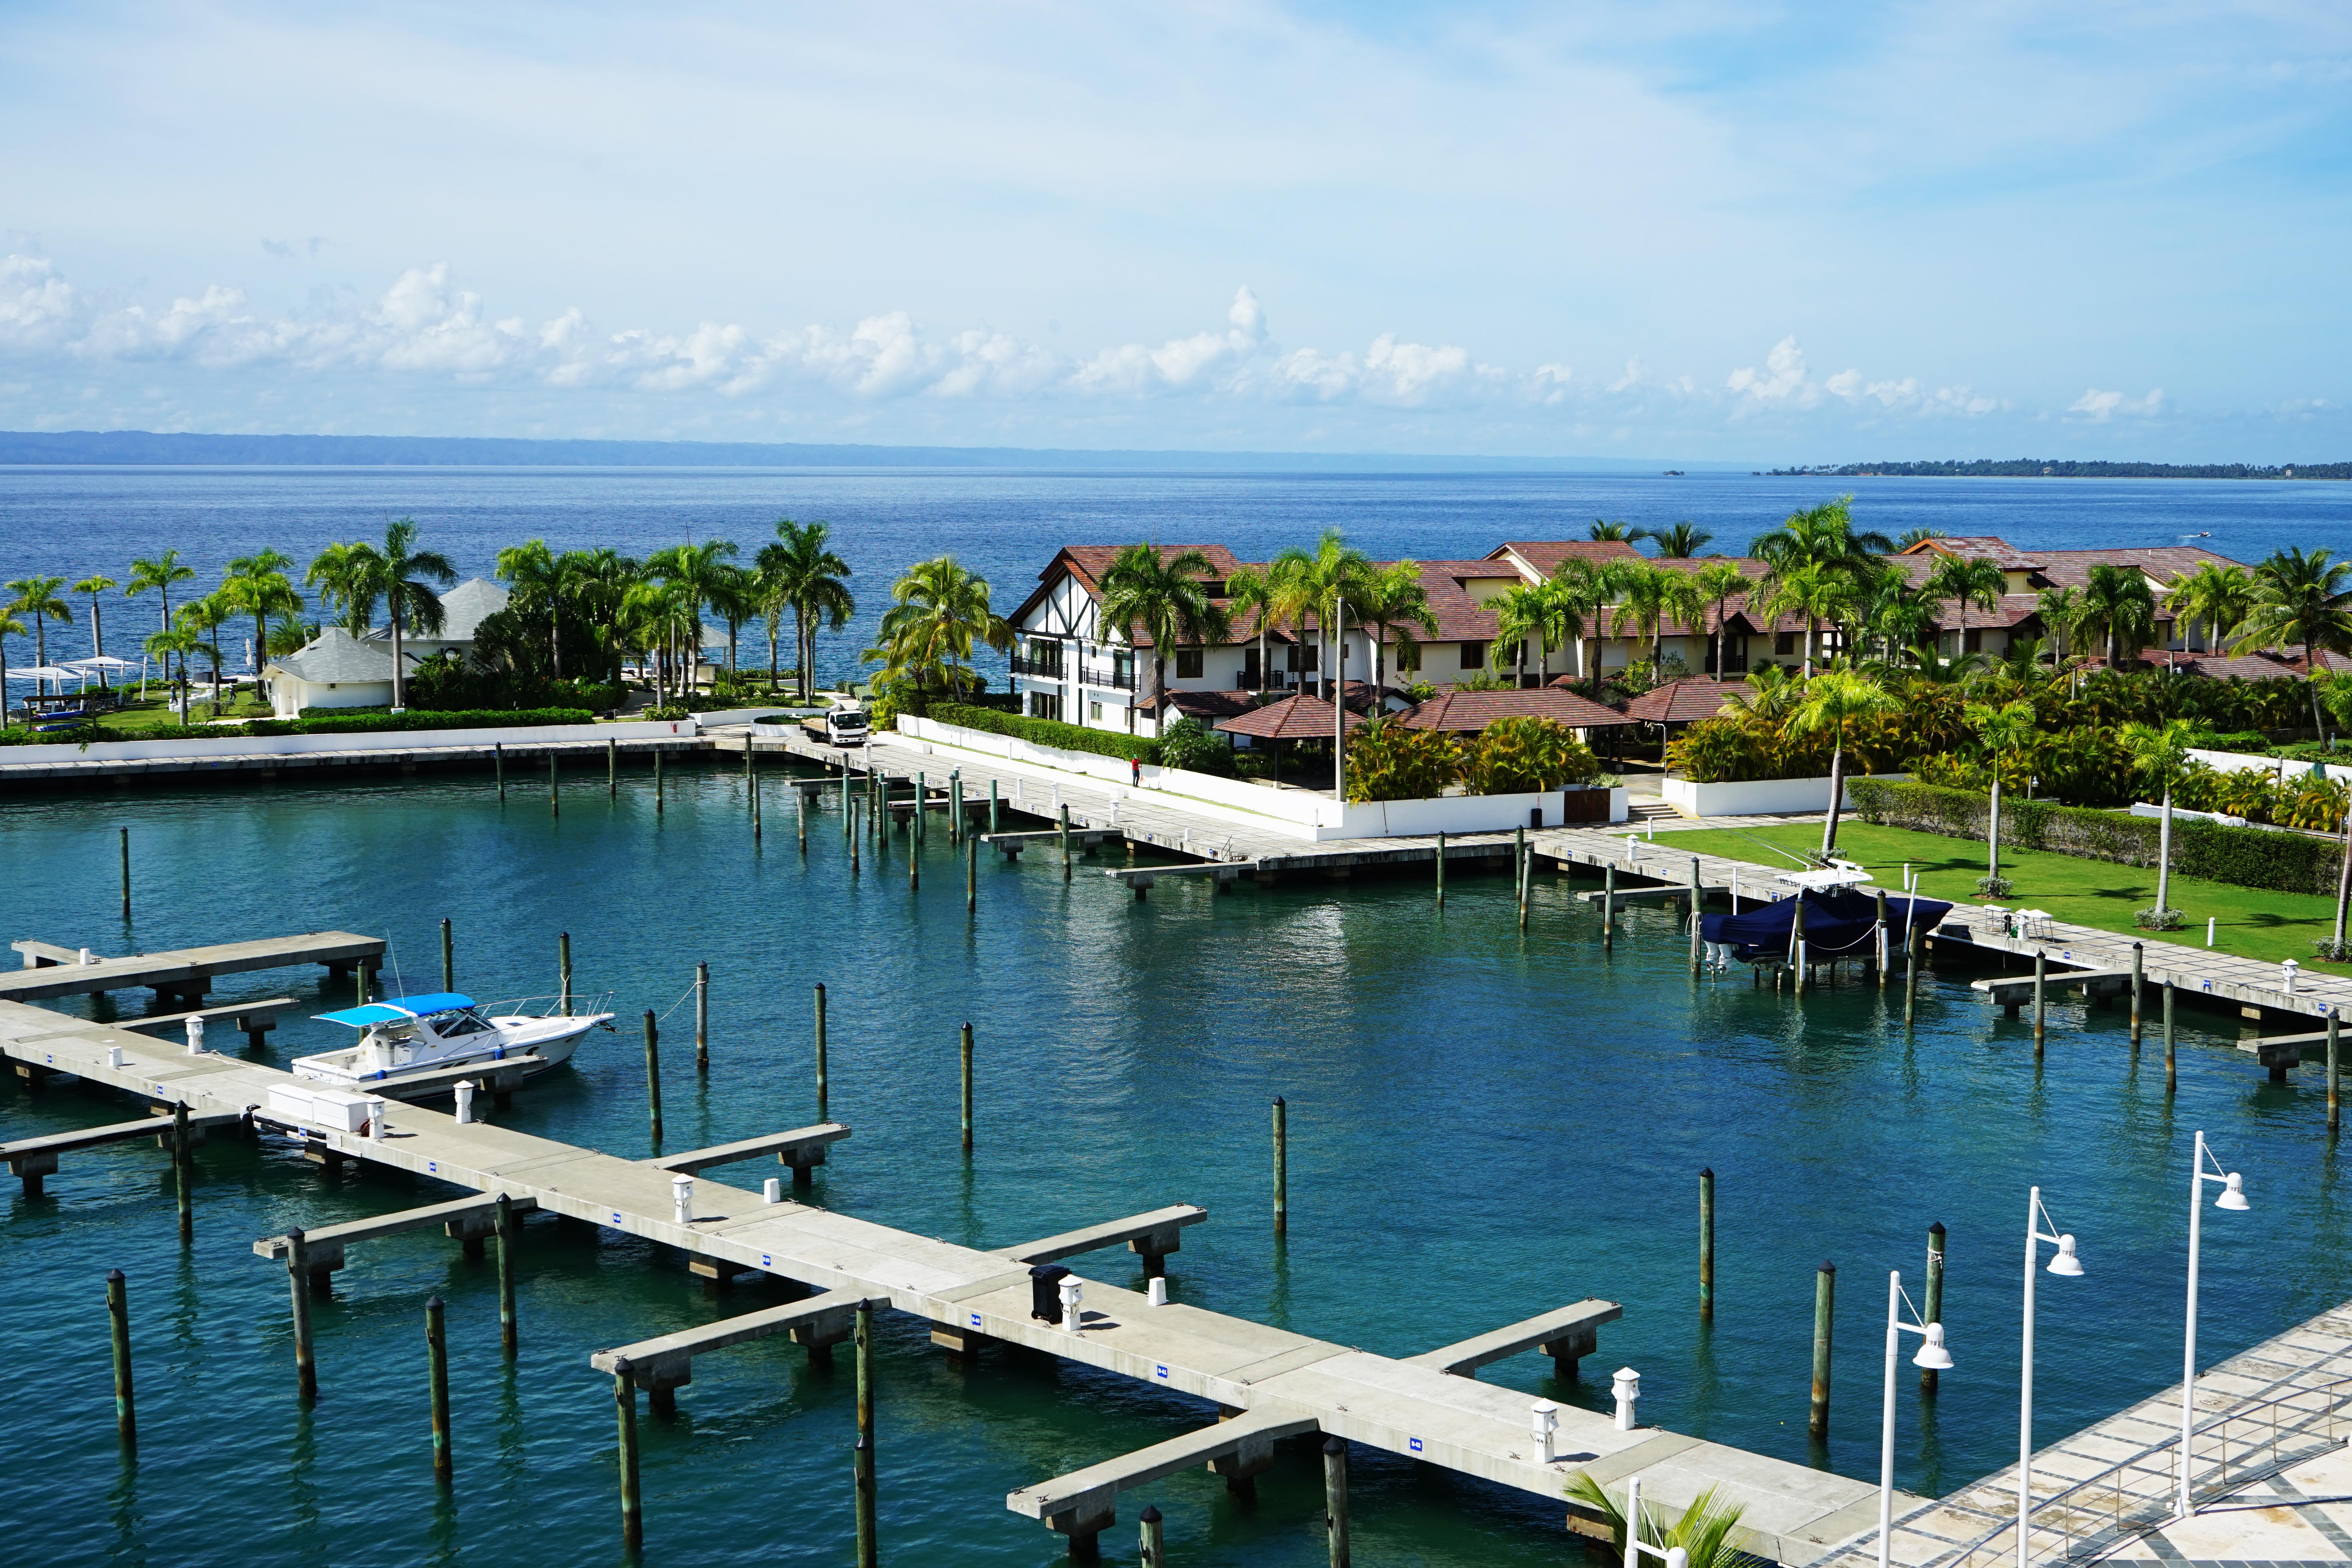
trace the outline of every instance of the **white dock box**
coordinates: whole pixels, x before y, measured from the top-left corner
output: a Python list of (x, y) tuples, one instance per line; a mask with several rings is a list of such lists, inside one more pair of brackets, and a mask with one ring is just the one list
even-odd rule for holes
[(371, 1102), (365, 1095), (325, 1086), (276, 1085), (269, 1089), (266, 1110), (272, 1119), (300, 1127), (357, 1134), (366, 1128)]

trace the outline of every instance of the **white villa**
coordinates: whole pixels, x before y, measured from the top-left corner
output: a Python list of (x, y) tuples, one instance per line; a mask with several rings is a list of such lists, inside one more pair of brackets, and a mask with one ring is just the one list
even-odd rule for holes
[[(1012, 684), (1024, 713), (1104, 730), (1155, 734), (1169, 708), (1209, 722), (1249, 710), (1258, 690), (1321, 692), (1332, 672), (1320, 628), (1265, 628), (1265, 670), (1260, 671), (1258, 628), (1254, 616), (1237, 616), (1227, 642), (1170, 650), (1165, 697), (1151, 690), (1151, 649), (1099, 623), (1100, 579), (1118, 552), (1117, 546), (1072, 545), (1062, 548), (1039, 574), (1038, 586), (1013, 614)], [(1499, 628), (1491, 603), (1517, 586), (1545, 582), (1570, 558), (1640, 558), (1631, 543), (1587, 541), (1505, 542), (1479, 561), (1421, 561), (1418, 570), (1438, 627), (1434, 637), (1413, 631), (1418, 647), (1400, 656), (1394, 629), (1386, 634), (1382, 708), (1405, 707), (1404, 687), (1422, 681), (1445, 691), (1467, 677), (1496, 668), (1491, 657)], [(2013, 638), (2042, 637), (2038, 595), (2043, 588), (2082, 585), (2095, 563), (2127, 564), (2146, 574), (2159, 602), (2153, 649), (2200, 652), (2159, 603), (2173, 581), (2208, 563), (2233, 563), (2213, 552), (2190, 546), (2022, 552), (1997, 537), (1933, 538), (1887, 559), (1923, 582), (1942, 555), (1991, 559), (2002, 568), (2007, 591), (1995, 610), (1969, 606), (1963, 633), (1957, 605), (1938, 606), (1944, 651), (2000, 653)], [(1726, 604), (1722, 677), (1734, 679), (1763, 665), (1797, 666), (1803, 658), (1804, 623), (1792, 616), (1769, 622), (1751, 613), (1744, 595)], [(1662, 652), (1694, 674), (1715, 674), (1715, 626), (1711, 615), (1697, 626), (1667, 619), (1656, 629)], [(1580, 648), (1555, 650), (1546, 658), (1530, 642), (1500, 662), (1527, 688), (1580, 677)], [(1612, 613), (1599, 628), (1599, 663), (1603, 673), (1649, 658), (1653, 635)], [(1352, 707), (1370, 704), (1370, 633), (1350, 622), (1336, 666)], [(2177, 668), (2219, 676), (2280, 675), (2294, 669), (2271, 661), (2207, 657), (2178, 659)], [(1209, 596), (1223, 601), (1225, 580), (1245, 564), (1223, 545), (1164, 545), (1163, 556), (1197, 547), (1212, 563)], [(1691, 571), (1727, 558), (1753, 579), (1766, 570), (1760, 560), (1711, 557), (1653, 561), (1664, 569)], [(1822, 652), (1838, 647), (1839, 632), (1825, 627)]]
[[(263, 671), (276, 718), (292, 719), (307, 708), (363, 708), (389, 706), (393, 691), (393, 656), (389, 624), (356, 637), (341, 626), (327, 626), (305, 647), (266, 665)], [(508, 589), (487, 580), (475, 577), (441, 596), (445, 622), (439, 633), (421, 637), (404, 629), (401, 652), (408, 671), (444, 650), (470, 653), (480, 622), (509, 604)]]

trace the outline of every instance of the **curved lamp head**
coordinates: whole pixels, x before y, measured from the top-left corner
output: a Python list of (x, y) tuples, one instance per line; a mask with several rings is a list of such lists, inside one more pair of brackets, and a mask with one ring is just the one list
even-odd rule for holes
[(2243, 1193), (2241, 1173), (2231, 1173), (2227, 1175), (2222, 1192), (2216, 1197), (2215, 1204), (2218, 1208), (2231, 1211), (2245, 1211), (2251, 1206)]
[(2081, 1277), (2084, 1271), (2076, 1255), (2074, 1237), (2070, 1233), (2060, 1237), (2057, 1251), (2047, 1266), (2049, 1273), (2064, 1277)]
[(1954, 1362), (1946, 1347), (1943, 1325), (1939, 1322), (1926, 1324), (1923, 1345), (1913, 1360), (1913, 1364), (1922, 1368), (1939, 1371), (1953, 1369)]

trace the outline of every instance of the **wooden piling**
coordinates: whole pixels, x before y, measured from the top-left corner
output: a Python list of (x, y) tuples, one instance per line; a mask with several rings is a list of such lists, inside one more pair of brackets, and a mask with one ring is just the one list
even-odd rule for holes
[(913, 804), (909, 820), (909, 835), (910, 846), (927, 841), (928, 833), (927, 814), (927, 778), (925, 773), (918, 771), (914, 777), (914, 787)]
[(697, 962), (695, 981), (696, 1061), (698, 1073), (707, 1075), (709, 1070), (709, 967), (707, 962)]
[(1612, 862), (1603, 866), (1602, 934), (1604, 952), (1613, 949), (1613, 932), (1615, 900), (1615, 864)]
[(307, 1245), (303, 1229), (295, 1226), (287, 1232), (287, 1262), (289, 1283), (294, 1344), (298, 1378), (298, 1396), (305, 1405), (315, 1400), (317, 1388), (310, 1306)]
[(1073, 872), (1069, 832), (1069, 811), (1066, 804), (1058, 808), (1060, 846), (1063, 877), (1066, 883), (1071, 880)]
[(827, 1071), (826, 1006), (826, 987), (819, 982), (814, 986), (816, 1111), (819, 1121), (827, 1121), (828, 1079)]
[(444, 1304), (438, 1294), (429, 1297), (425, 1306), (428, 1373), (435, 1477), (445, 1484), (453, 1478), (453, 1456), (451, 1451)]
[(1528, 925), (1529, 868), (1525, 826), (1517, 826), (1514, 830), (1514, 866), (1516, 876), (1518, 927), (1523, 933)]
[(845, 759), (841, 765), (841, 809), (845, 842), (855, 843), (852, 820), (851, 806), (852, 798), (849, 763)]
[(2136, 1054), (2142, 1044), (2143, 1020), (2144, 943), (2135, 940), (2131, 951), (2131, 994), (2129, 1025), (2129, 1042), (2131, 1050)]
[(1434, 861), (1435, 906), (1442, 911), (1445, 899), (1446, 835), (1442, 831), (1437, 834)]
[(614, 1361), (614, 1391), (618, 1424), (618, 1466), (625, 1545), (633, 1550), (641, 1546), (643, 1540), (635, 1391), (632, 1377), (632, 1363), (625, 1356)]
[(131, 921), (132, 912), (129, 835), (127, 826), (119, 828), (121, 873), (121, 919), (126, 923)]
[(850, 868), (854, 877), (859, 874), (861, 838), (854, 829), (861, 802), (850, 798), (845, 784), (845, 836), (850, 847)]
[(650, 1008), (643, 1014), (646, 1082), (652, 1140), (657, 1147), (661, 1142), (663, 1134), (658, 1060), (658, 1039), (656, 1016)]
[(967, 885), (967, 913), (976, 913), (977, 859), (978, 836), (967, 833), (965, 837)]
[(796, 804), (796, 826), (798, 847), (801, 853), (805, 857), (808, 842), (807, 821), (810, 790), (795, 788), (793, 792)]
[(1162, 1515), (1156, 1506), (1147, 1505), (1139, 1515), (1140, 1535), (1139, 1560), (1140, 1568), (1165, 1568), (1163, 1522)]
[(1322, 1447), (1326, 1502), (1326, 1519), (1329, 1568), (1350, 1568), (1348, 1491), (1348, 1443), (1338, 1436), (1328, 1437)]
[(562, 1015), (568, 1016), (572, 1015), (572, 967), (570, 940), (568, 931), (559, 933), (559, 1005)]
[(115, 1397), (119, 1438), (125, 1449), (136, 1449), (136, 1423), (126, 1279), (121, 1269), (110, 1269), (106, 1277), (107, 1301), (110, 1326)]
[(558, 770), (558, 753), (551, 747), (548, 754), (548, 765), (550, 790), (551, 818), (560, 817), (560, 783)]
[(498, 797), (500, 803), (504, 803), (506, 796), (503, 742), (494, 742), (494, 764), (496, 775)]
[(2034, 961), (2034, 978), (2032, 998), (2032, 1027), (2035, 1060), (2040, 1061), (2043, 1058), (2046, 1022), (2046, 989), (2047, 969), (2046, 950), (2037, 949)]
[(759, 776), (753, 772), (749, 781), (752, 835), (755, 846), (761, 841), (763, 829)]
[(1913, 914), (1913, 905), (1906, 901), (1904, 1018), (1906, 1027), (1913, 1023), (1916, 1008), (1917, 970), (1921, 942), (1920, 932)]
[(617, 799), (617, 739), (608, 738), (607, 746), (608, 778), (608, 798)]
[(1711, 1166), (1700, 1172), (1699, 1231), (1699, 1306), (1701, 1321), (1712, 1321), (1714, 1313), (1715, 1178)]
[(2173, 975), (2167, 973), (2162, 990), (2162, 1019), (2167, 1094), (2170, 1095), (2177, 1089), (2177, 1066), (2175, 1047), (2175, 986)]
[(1828, 1436), (1831, 1391), (1832, 1346), (1835, 1272), (1833, 1262), (1824, 1261), (1817, 1274), (1812, 1355), (1812, 1374), (1809, 1432), (1814, 1439), (1825, 1439)]
[(1702, 973), (1704, 963), (1701, 903), (1703, 894), (1700, 859), (1694, 855), (1689, 861), (1689, 972), (1695, 978)]
[(968, 1157), (973, 1151), (973, 1099), (974, 1037), (972, 1023), (967, 1021), (961, 1026), (960, 1044), (961, 1080), (961, 1146), (962, 1153)]
[(1272, 1101), (1273, 1154), (1274, 1163), (1274, 1229), (1277, 1236), (1286, 1235), (1286, 1101), (1283, 1096), (1276, 1096)]
[(172, 1149), (175, 1182), (177, 1215), (180, 1237), (184, 1245), (193, 1241), (193, 1173), (188, 1111), (185, 1103), (174, 1103), (173, 1111)]
[(858, 1568), (877, 1568), (877, 1512), (873, 1397), (872, 1301), (861, 1300), (856, 1312), (855, 1342), (856, 1360), (856, 1397), (857, 1436), (854, 1452), (854, 1472), (856, 1495), (856, 1535)]
[(654, 753), (654, 778), (656, 792), (656, 816), (664, 815), (666, 808), (665, 765), (665, 753), (657, 748)]
[(1875, 890), (1875, 945), (1874, 949), (1877, 988), (1883, 992), (1886, 986), (1891, 954), (1888, 946), (1887, 899), (1885, 890), (1882, 888)]
[(440, 922), (440, 936), (444, 992), (455, 992), (453, 931), (451, 921), (445, 917)]
[(989, 784), (989, 805), (988, 813), (989, 833), (992, 836), (1000, 831), (1000, 809), (998, 782), (992, 775)]
[[(1940, 1322), (1946, 1263), (1947, 1227), (1939, 1221), (1931, 1224), (1928, 1233), (1923, 1321), (1929, 1324)], [(1938, 1373), (1935, 1368), (1921, 1368), (1920, 1388), (1923, 1394), (1934, 1394), (1938, 1389)]]
[(1792, 897), (1793, 903), (1789, 956), (1792, 962), (1792, 991), (1794, 995), (1801, 997), (1806, 988), (1807, 956), (1805, 936), (1805, 906), (1801, 888)]
[(919, 889), (920, 842), (919, 821), (920, 814), (919, 794), (916, 812), (910, 819), (908, 849), (908, 886), (910, 893)]
[(965, 835), (962, 788), (959, 769), (951, 772), (950, 783), (950, 844), (961, 843)]
[(501, 1191), (496, 1197), (495, 1229), (497, 1243), (497, 1279), (502, 1352), (511, 1360), (519, 1352), (519, 1323), (516, 1301), (516, 1249), (518, 1239), (515, 1216), (508, 1194)]

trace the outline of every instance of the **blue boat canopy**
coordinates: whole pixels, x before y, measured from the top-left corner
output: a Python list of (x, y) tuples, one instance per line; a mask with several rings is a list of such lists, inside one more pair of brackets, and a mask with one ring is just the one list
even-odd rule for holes
[(360, 1027), (473, 1006), (473, 998), (452, 992), (388, 999), (317, 1016), (320, 1020)]

